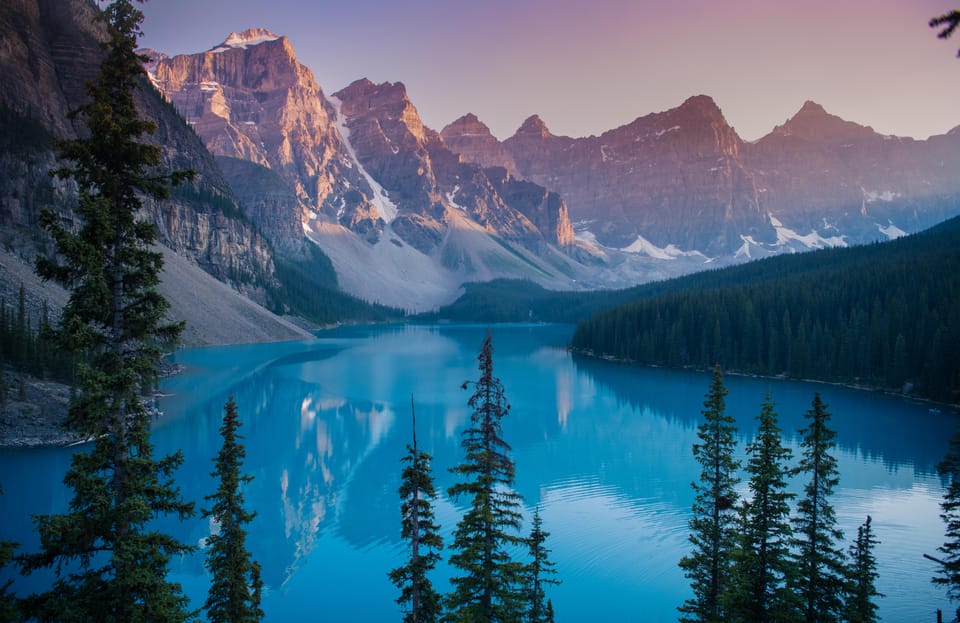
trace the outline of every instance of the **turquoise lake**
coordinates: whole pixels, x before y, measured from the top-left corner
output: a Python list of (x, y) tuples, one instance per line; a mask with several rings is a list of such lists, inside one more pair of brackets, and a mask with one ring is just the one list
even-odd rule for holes
[[(460, 434), (470, 416), (463, 381), (477, 379), (476, 359), (487, 328), (479, 325), (346, 327), (320, 333), (318, 339), (305, 342), (185, 349), (174, 355), (185, 371), (162, 382), (164, 416), (156, 421), (154, 439), (159, 454), (182, 448), (186, 460), (177, 477), (185, 498), (199, 502), (213, 490), (212, 459), (221, 445), (218, 429), (225, 399), (233, 394), (244, 422), (245, 471), (256, 478), (245, 490), (248, 507), (257, 510), (248, 545), (263, 567), (265, 621), (400, 621), (397, 592), (385, 574), (406, 556), (399, 534), (399, 463), (411, 438), (410, 400), (415, 398), (419, 445), (433, 456), (433, 473), (440, 492), (455, 482), (448, 469), (461, 461)], [(710, 374), (645, 368), (576, 357), (566, 351), (571, 326), (494, 325), (494, 372), (502, 380), (512, 409), (502, 426), (517, 467), (516, 489), (523, 497), (528, 518), (538, 504), (562, 584), (549, 590), (559, 621), (673, 621), (690, 588), (676, 563), (686, 553), (692, 482), (700, 473), (691, 451)], [(929, 405), (829, 385), (727, 376), (727, 412), (738, 418), (741, 456), (767, 390), (771, 392), (787, 443), (798, 455), (798, 434), (815, 391), (822, 392), (837, 434), (840, 485), (832, 500), (848, 545), (869, 513), (878, 539), (880, 612), (885, 622), (934, 621), (937, 608), (950, 609), (943, 590), (930, 584), (935, 564), (923, 559), (944, 541), (938, 506), (943, 489), (934, 469), (959, 421), (953, 414), (931, 414)], [(60, 483), (74, 449), (50, 448), (33, 450), (0, 449), (2, 537), (36, 548), (29, 514), (64, 511), (70, 495)], [(207, 589), (202, 552), (173, 562), (174, 577), (199, 607)], [(188, 522), (164, 521), (162, 528), (196, 545), (211, 531), (208, 523), (196, 517)], [(442, 494), (435, 507), (447, 541), (459, 517), (458, 505)], [(50, 578), (18, 576), (7, 571), (19, 592), (39, 591)], [(444, 591), (449, 570), (443, 562), (432, 577)]]

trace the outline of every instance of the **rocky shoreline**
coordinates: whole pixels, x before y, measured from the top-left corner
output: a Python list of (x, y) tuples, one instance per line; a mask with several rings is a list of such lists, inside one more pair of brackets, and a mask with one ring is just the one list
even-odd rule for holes
[(0, 400), (0, 447), (21, 447), (66, 446), (85, 441), (84, 437), (68, 430), (65, 425), (70, 399), (70, 388), (64, 384), (21, 375), (10, 369), (3, 371), (5, 392)]

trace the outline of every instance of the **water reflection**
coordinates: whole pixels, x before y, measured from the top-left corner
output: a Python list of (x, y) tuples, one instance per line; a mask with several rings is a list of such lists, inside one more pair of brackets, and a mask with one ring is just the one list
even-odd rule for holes
[[(250, 529), (250, 548), (261, 563), (269, 591), (265, 604), (268, 621), (292, 620), (315, 610), (318, 590), (327, 596), (323, 607), (328, 620), (396, 620), (395, 590), (384, 574), (402, 558), (398, 512), (399, 461), (411, 437), (410, 396), (415, 395), (419, 445), (434, 457), (433, 468), (439, 492), (455, 482), (448, 470), (462, 459), (459, 436), (469, 416), (462, 382), (477, 377), (476, 358), (486, 327), (458, 326), (430, 327), (348, 327), (326, 332), (315, 342), (187, 350), (176, 356), (188, 372), (164, 382), (166, 415), (157, 425), (155, 440), (160, 453), (182, 448), (187, 460), (178, 477), (185, 497), (199, 501), (212, 490), (211, 461), (217, 452), (223, 404), (233, 394), (244, 422), (245, 470), (255, 477), (244, 493), (258, 514)], [(495, 373), (502, 379), (513, 410), (503, 424), (517, 464), (517, 487), (529, 509), (539, 503), (564, 583), (552, 593), (561, 620), (633, 620), (639, 604), (650, 620), (672, 620), (688, 589), (675, 563), (685, 551), (692, 479), (700, 472), (690, 453), (710, 377), (706, 374), (639, 368), (570, 356), (565, 349), (571, 327), (494, 327)], [(929, 585), (920, 553), (933, 551), (942, 534), (936, 505), (941, 489), (932, 474), (955, 424), (953, 416), (931, 417), (924, 406), (834, 387), (728, 376), (728, 411), (738, 417), (742, 440), (751, 437), (765, 392), (770, 389), (791, 446), (815, 390), (822, 392), (838, 432), (841, 485), (835, 506), (848, 535), (871, 512), (880, 541), (882, 613), (889, 621), (924, 617), (943, 600)], [(40, 513), (65, 508), (66, 497), (59, 483), (69, 459), (68, 451), (0, 452), (5, 494), (0, 506), (15, 539), (35, 544), (21, 506)], [(193, 598), (202, 600), (206, 586), (201, 554), (178, 561), (178, 573)], [(162, 526), (186, 541), (199, 544), (211, 531), (208, 522), (198, 520)], [(461, 511), (441, 496), (436, 513), (448, 537)], [(441, 565), (436, 576), (442, 588), (446, 570)], [(30, 479), (11, 479), (7, 474), (31, 474)]]

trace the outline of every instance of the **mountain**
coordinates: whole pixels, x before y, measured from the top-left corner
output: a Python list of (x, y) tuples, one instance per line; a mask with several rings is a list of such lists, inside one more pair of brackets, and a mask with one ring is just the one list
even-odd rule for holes
[(249, 217), (268, 237), (286, 261), (303, 262), (314, 244), (331, 260), (339, 287), (361, 298), (411, 309), (426, 309), (452, 299), (461, 283), (500, 277), (526, 277), (556, 288), (570, 285), (570, 276), (582, 272), (566, 204), (559, 195), (504, 171), (467, 163), (447, 148), (441, 135), (424, 125), (401, 83), (376, 84), (360, 79), (332, 96), (325, 95), (310, 71), (298, 62), (290, 41), (260, 28), (233, 34), (207, 52), (170, 57), (154, 52), (148, 69), (155, 85), (183, 116), (213, 153)]
[(745, 160), (753, 172), (767, 210), (794, 231), (815, 231), (822, 237), (844, 237), (845, 242), (856, 243), (877, 239), (879, 235), (894, 236), (927, 228), (957, 213), (957, 199), (960, 194), (960, 136), (950, 134), (932, 137), (924, 141), (879, 134), (871, 128), (847, 121), (829, 113), (820, 105), (808, 100), (796, 114), (745, 150)]
[[(49, 176), (57, 166), (53, 140), (74, 137), (85, 130), (81, 119), (71, 123), (66, 114), (87, 99), (84, 83), (96, 77), (102, 52), (98, 43), (104, 35), (95, 17), (96, 9), (88, 0), (13, 0), (0, 5), (0, 94), (0, 237), (7, 248), (30, 263), (35, 253), (48, 251), (50, 243), (37, 224), (41, 207), (69, 206), (77, 200), (73, 184)], [(233, 290), (264, 304), (279, 287), (271, 247), (255, 226), (242, 214), (228, 182), (198, 137), (186, 126), (173, 108), (144, 80), (142, 90), (136, 95), (142, 115), (156, 122), (156, 133), (144, 139), (162, 147), (162, 166), (167, 169), (194, 169), (197, 179), (174, 190), (171, 200), (145, 202), (143, 216), (157, 225), (159, 242), (214, 278), (229, 283)], [(175, 309), (185, 301), (172, 301)]]
[[(960, 130), (922, 141), (885, 136), (830, 114), (812, 101), (759, 142), (743, 142), (709, 96), (693, 96), (674, 109), (641, 117), (631, 123), (585, 139), (555, 136), (537, 115), (528, 118), (511, 138), (500, 142), (476, 116), (469, 113), (437, 132), (424, 124), (402, 83), (357, 81), (329, 96), (298, 59), (289, 39), (260, 28), (232, 34), (205, 52), (172, 56), (152, 50), (138, 106), (159, 127), (151, 140), (162, 147), (165, 167), (197, 170), (195, 182), (175, 190), (172, 200), (145, 204), (144, 215), (158, 225), (162, 244), (255, 301), (325, 323), (344, 317), (384, 318), (391, 314), (350, 297), (421, 312), (453, 301), (465, 284), (497, 279), (527, 280), (549, 289), (619, 288), (787, 251), (864, 242), (922, 229), (958, 212)], [(40, 206), (74, 201), (70, 185), (48, 177), (56, 162), (51, 140), (83, 132), (65, 114), (85, 99), (84, 82), (96, 74), (100, 55), (95, 8), (88, 0), (9, 0), (0, 11), (0, 241), (26, 259), (49, 245), (36, 225)]]
[(783, 252), (862, 243), (922, 230), (957, 213), (960, 190), (960, 134), (953, 132), (924, 141), (880, 135), (870, 128), (835, 117), (813, 102), (806, 102), (796, 115), (755, 143), (744, 142), (728, 124), (716, 103), (707, 96), (693, 96), (674, 109), (641, 117), (629, 124), (585, 139), (555, 136), (537, 115), (528, 118), (511, 138), (499, 143), (475, 117), (464, 117), (444, 129), (444, 137), (465, 159), (488, 165), (497, 162), (524, 177), (559, 193), (567, 202), (580, 239), (595, 241), (604, 249), (617, 249), (666, 260), (697, 252), (722, 263)]
[(578, 139), (554, 136), (539, 117), (531, 117), (503, 145), (513, 159), (521, 175), (554, 189), (568, 200), (574, 220), (583, 223), (602, 245), (621, 249), (648, 242), (663, 249), (671, 244), (682, 250), (697, 250), (709, 256), (727, 253), (741, 244), (741, 234), (773, 241), (774, 237), (756, 192), (753, 176), (745, 168), (740, 154), (743, 143), (727, 123), (713, 100), (705, 96), (691, 97), (675, 110), (644, 116), (629, 124), (594, 137)]
[(322, 213), (369, 240), (377, 240), (384, 218), (369, 198), (374, 193), (353, 166), (334, 123), (333, 110), (310, 71), (298, 62), (289, 40), (263, 29), (253, 29), (229, 35), (224, 42), (203, 53), (170, 57), (155, 53), (148, 69), (155, 86), (172, 102), (214, 155), (257, 164), (284, 181), (289, 193), (264, 195), (259, 184), (249, 184), (251, 176), (272, 187), (270, 173), (238, 165), (224, 166), (232, 174), (231, 183), (244, 190), (241, 199), (252, 218), (280, 249), (301, 256), (303, 239), (301, 221)]

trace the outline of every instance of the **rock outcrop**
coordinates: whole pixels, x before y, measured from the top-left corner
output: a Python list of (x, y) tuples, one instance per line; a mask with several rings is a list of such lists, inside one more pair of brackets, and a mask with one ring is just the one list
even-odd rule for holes
[(336, 221), (372, 241), (377, 239), (385, 221), (369, 199), (374, 193), (362, 176), (352, 167), (351, 158), (342, 143), (333, 118), (333, 110), (309, 69), (299, 63), (289, 39), (262, 29), (233, 33), (221, 44), (206, 52), (168, 57), (157, 55), (152, 65), (152, 81), (187, 120), (214, 155), (252, 162), (272, 171), (288, 184), (296, 201), (284, 206), (264, 201), (255, 186), (234, 178), (243, 189), (241, 200), (257, 213), (257, 222), (281, 249), (295, 254), (303, 240), (301, 221), (314, 213)]
[(630, 124), (595, 137), (576, 139), (553, 136), (539, 117), (530, 117), (504, 145), (522, 176), (558, 192), (570, 203), (574, 221), (592, 221), (591, 230), (601, 243), (618, 248), (632, 244), (640, 236), (661, 248), (671, 244), (686, 249), (696, 249), (712, 255), (727, 252), (741, 244), (741, 233), (771, 240), (774, 236), (756, 196), (752, 175), (745, 169), (740, 154), (742, 142), (726, 122), (716, 104), (706, 96), (692, 97), (676, 109), (639, 118)]
[[(59, 205), (68, 207), (77, 199), (73, 184), (50, 178), (49, 172), (57, 166), (53, 139), (72, 138), (85, 131), (81, 121), (69, 122), (66, 114), (88, 100), (84, 84), (97, 76), (102, 52), (97, 42), (103, 35), (92, 4), (84, 0), (13, 0), (0, 8), (0, 76), (0, 181), (0, 236), (23, 256), (50, 248), (37, 223), (40, 208)], [(172, 107), (153, 90), (144, 75), (143, 87), (136, 97), (143, 116), (157, 122), (156, 133), (143, 139), (161, 146), (163, 170), (192, 168), (197, 174), (195, 181), (174, 189), (172, 200), (145, 203), (145, 218), (157, 224), (160, 242), (193, 261), (217, 278), (229, 282), (257, 300), (265, 301), (266, 291), (276, 285), (271, 251), (266, 241), (240, 213), (231, 189), (199, 139), (185, 126)]]
[[(448, 148), (443, 137), (423, 124), (402, 83), (375, 84), (367, 80), (359, 80), (335, 94), (349, 134), (349, 142), (361, 165), (383, 188), (396, 209), (396, 216), (392, 220), (393, 230), (422, 252), (431, 253), (441, 244), (450, 219), (448, 210), (458, 210), (493, 234), (536, 251), (544, 243), (563, 246), (573, 243), (566, 207), (563, 201), (542, 187), (515, 189), (516, 180), (500, 171), (491, 177), (478, 164), (466, 163)], [(540, 197), (536, 202), (530, 198), (531, 193)]]
[(518, 172), (511, 156), (497, 138), (493, 136), (488, 127), (483, 123), (472, 113), (468, 113), (448, 125), (441, 130), (441, 134), (447, 147), (455, 153), (460, 154), (465, 161), (478, 164), (485, 168), (492, 167), (502, 167), (513, 176), (517, 176)]

